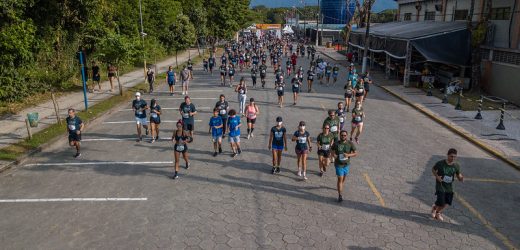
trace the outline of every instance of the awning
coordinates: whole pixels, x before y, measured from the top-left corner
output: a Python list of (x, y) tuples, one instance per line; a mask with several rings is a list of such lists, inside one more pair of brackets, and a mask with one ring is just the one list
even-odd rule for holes
[[(467, 28), (467, 22), (435, 22), (395, 22), (375, 25), (370, 27), (370, 41), (369, 50), (376, 52), (383, 52), (393, 57), (401, 59), (406, 58), (406, 50), (408, 42), (429, 61), (455, 65), (465, 66), (469, 64), (470, 54), (470, 34)], [(356, 47), (364, 49), (365, 36), (366, 30), (364, 29), (353, 30), (350, 36), (349, 44)]]

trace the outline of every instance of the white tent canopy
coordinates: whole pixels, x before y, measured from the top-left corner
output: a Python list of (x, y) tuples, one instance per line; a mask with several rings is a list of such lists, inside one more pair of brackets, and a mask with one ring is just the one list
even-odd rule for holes
[(286, 25), (283, 30), (283, 33), (286, 34), (293, 34), (294, 32), (290, 26)]

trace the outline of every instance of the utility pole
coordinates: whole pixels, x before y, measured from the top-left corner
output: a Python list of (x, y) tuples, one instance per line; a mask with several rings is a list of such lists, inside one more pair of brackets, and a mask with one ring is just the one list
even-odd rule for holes
[(364, 50), (362, 64), (362, 74), (364, 74), (366, 73), (367, 63), (367, 59), (369, 43), (369, 34), (370, 24), (371, 8), (372, 0), (366, 0), (368, 1), (368, 5), (366, 23), (366, 30), (364, 48), (365, 46)]
[(144, 71), (144, 77), (146, 80), (146, 61), (145, 50), (144, 37), (148, 34), (144, 33), (143, 23), (142, 12), (142, 4), (141, 0), (139, 0), (139, 6), (140, 22), (141, 30), (140, 34), (142, 38), (143, 48), (143, 53)]
[(320, 0), (318, 0), (318, 10), (317, 17), (316, 34), (316, 39), (315, 44), (317, 48), (318, 46), (318, 42), (319, 36), (318, 38), (319, 26), (320, 15), (321, 9), (320, 4)]

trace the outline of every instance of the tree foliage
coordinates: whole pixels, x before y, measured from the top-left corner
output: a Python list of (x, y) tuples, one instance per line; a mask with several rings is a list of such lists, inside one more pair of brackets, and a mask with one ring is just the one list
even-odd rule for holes
[(46, 91), (50, 89), (67, 89), (80, 80), (77, 51), (81, 50), (86, 52), (87, 67), (92, 59), (106, 63), (110, 62), (123, 65), (141, 65), (144, 53), (149, 61), (168, 52), (185, 49), (195, 44), (197, 37), (211, 36), (221, 38), (230, 38), (240, 29), (246, 26), (251, 20), (248, 0), (142, 0), (143, 24), (146, 35), (143, 43), (140, 34), (139, 0), (1, 0), (0, 5), (0, 68), (0, 103), (18, 101), (36, 92)]

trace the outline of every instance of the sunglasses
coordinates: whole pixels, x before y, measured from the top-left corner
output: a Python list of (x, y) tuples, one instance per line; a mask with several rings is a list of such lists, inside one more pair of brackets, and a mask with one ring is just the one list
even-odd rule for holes
[(349, 135), (345, 134), (342, 134), (341, 137), (347, 137)]
[(324, 129), (331, 129), (329, 127), (325, 127)]

